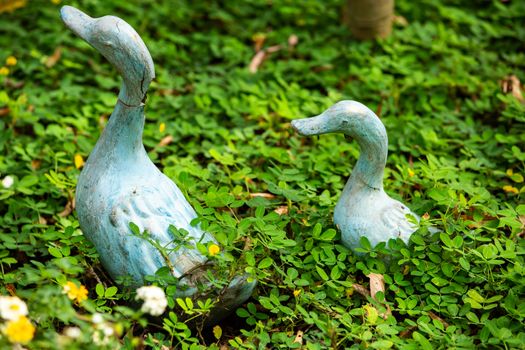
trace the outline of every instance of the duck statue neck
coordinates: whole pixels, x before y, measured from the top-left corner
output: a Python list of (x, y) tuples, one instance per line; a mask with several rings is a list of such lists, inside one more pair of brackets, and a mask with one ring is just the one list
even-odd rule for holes
[(360, 148), (360, 156), (343, 191), (334, 211), (334, 222), (341, 232), (343, 244), (351, 249), (360, 248), (360, 238), (365, 236), (373, 246), (393, 238), (400, 238), (407, 243), (411, 234), (418, 228), (407, 216), (412, 216), (418, 219), (405, 205), (387, 195), (383, 188), (383, 177), (388, 151), (388, 139), (384, 125), (372, 111), (361, 103), (354, 101), (342, 101), (337, 103), (318, 116), (292, 121), (292, 126), (299, 134), (307, 136), (337, 132), (341, 132), (357, 141)]
[[(256, 284), (246, 276), (227, 272), (222, 275), (231, 275), (228, 281), (211, 281), (214, 270), (208, 260), (208, 256), (197, 249), (197, 244), (209, 245), (216, 244), (215, 237), (190, 223), (198, 216), (175, 183), (161, 172), (148, 157), (142, 142), (144, 119), (144, 103), (148, 87), (155, 75), (152, 58), (143, 41), (133, 28), (120, 18), (112, 16), (93, 18), (70, 6), (64, 6), (61, 10), (62, 20), (73, 32), (90, 44), (109, 60), (123, 78), (123, 82), (116, 106), (106, 126), (84, 166), (77, 183), (76, 194), (76, 208), (81, 229), (86, 237), (93, 242), (99, 254), (101, 262), (113, 279), (124, 281), (133, 288), (145, 284), (145, 276), (151, 276), (164, 266), (178, 280), (176, 297), (215, 297), (216, 307), (209, 317), (211, 322), (219, 319), (249, 298)], [(135, 224), (140, 234), (131, 229), (130, 223)]]

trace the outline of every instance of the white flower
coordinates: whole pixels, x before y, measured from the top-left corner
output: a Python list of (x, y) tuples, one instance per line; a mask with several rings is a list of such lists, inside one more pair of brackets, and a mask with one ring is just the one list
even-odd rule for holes
[(103, 332), (106, 337), (110, 337), (111, 336), (114, 334), (114, 329), (106, 324), (102, 329)]
[(168, 304), (164, 290), (156, 286), (144, 286), (137, 289), (136, 300), (143, 300), (144, 302), (141, 308), (141, 312), (147, 313), (153, 316), (159, 316), (163, 314)]
[(97, 328), (93, 334), (93, 338), (92, 336), (93, 342), (97, 345), (107, 345), (110, 341), (114, 333), (114, 329), (107, 323), (102, 323), (97, 325)]
[(0, 296), (0, 315), (3, 319), (8, 320), (18, 320), (20, 316), (26, 316), (28, 313), (28, 309), (26, 303), (19, 298), (15, 296), (16, 297), (8, 296)]
[(95, 324), (100, 324), (104, 321), (103, 317), (100, 313), (96, 313), (92, 315), (92, 322)]
[(76, 327), (68, 327), (64, 329), (64, 335), (67, 337), (74, 339), (80, 338), (82, 334), (80, 328)]
[(2, 186), (5, 188), (9, 188), (13, 185), (14, 181), (14, 179), (13, 177), (8, 175), (7, 177), (6, 175), (2, 181)]
[(92, 323), (95, 330), (92, 336), (93, 342), (97, 345), (106, 345), (111, 342), (111, 338), (115, 332), (113, 327), (110, 322), (105, 322), (102, 314), (98, 313), (94, 313), (91, 318)]

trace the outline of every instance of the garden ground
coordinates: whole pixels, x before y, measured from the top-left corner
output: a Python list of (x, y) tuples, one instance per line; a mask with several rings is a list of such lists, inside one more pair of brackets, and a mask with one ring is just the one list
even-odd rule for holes
[[(148, 281), (166, 288), (170, 311), (162, 318), (145, 318), (133, 301), (134, 293), (112, 282), (104, 272), (94, 248), (81, 233), (73, 206), (76, 180), (115, 104), (120, 81), (114, 69), (100, 55), (65, 28), (59, 17), (59, 1), (39, 1), (0, 15), (0, 178), (0, 251), (1, 295), (17, 295), (29, 308), (24, 322), (13, 324), (5, 318), (1, 347), (16, 341), (31, 349), (123, 347), (182, 348), (299, 348), (508, 349), (525, 347), (525, 289), (524, 240), (525, 108), (520, 81), (525, 81), (525, 3), (521, 1), (467, 1), (453, 0), (396, 1), (396, 22), (392, 36), (385, 40), (357, 42), (340, 22), (342, 1), (176, 1), (62, 1), (96, 17), (111, 14), (121, 17), (139, 32), (153, 55), (157, 76), (148, 93), (144, 142), (151, 159), (183, 190), (200, 216), (201, 225), (216, 236), (223, 251), (213, 259), (253, 274), (259, 282), (252, 299), (212, 329), (188, 328), (181, 317), (199, 315), (200, 305), (170, 298), (175, 290), (163, 273)], [(357, 144), (336, 134), (304, 139), (291, 130), (290, 120), (315, 115), (342, 98), (358, 100), (377, 112), (387, 129), (390, 142), (384, 186), (387, 192), (424, 218), (408, 246), (398, 241), (372, 249), (365, 243), (359, 256), (342, 246), (332, 220), (333, 208), (358, 156)], [(384, 280), (384, 290), (367, 297), (371, 280)], [(264, 61), (252, 60), (258, 51), (272, 47)], [(429, 224), (442, 230), (434, 234), (427, 232)]]

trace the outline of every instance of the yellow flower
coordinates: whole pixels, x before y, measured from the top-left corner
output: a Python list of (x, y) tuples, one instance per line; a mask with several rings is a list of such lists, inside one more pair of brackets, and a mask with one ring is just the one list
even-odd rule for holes
[(294, 297), (298, 297), (300, 295), (301, 291), (302, 290), (294, 290), (293, 293)]
[(5, 76), (9, 74), (9, 69), (6, 67), (1, 67), (0, 70), (0, 75), (5, 75)]
[(409, 167), (408, 172), (409, 177), (413, 177), (415, 174), (415, 172), (410, 168)]
[(220, 252), (220, 248), (219, 246), (215, 244), (211, 244), (208, 248), (208, 251), (210, 256), (214, 256), (218, 254)]
[(72, 300), (75, 300), (79, 303), (83, 301), (88, 299), (88, 292), (86, 288), (82, 285), (79, 286), (81, 287), (77, 287), (75, 283), (68, 281), (63, 287), (63, 292), (67, 294), (68, 298)]
[(159, 132), (163, 133), (164, 132), (166, 127), (165, 123), (161, 123), (159, 126)]
[(12, 56), (8, 56), (10, 57), (7, 57), (6, 61), (6, 65), (9, 66), (13, 66), (17, 64), (17, 60), (16, 57)]
[(4, 332), (6, 336), (11, 343), (18, 343), (25, 344), (32, 340), (35, 332), (35, 328), (28, 318), (24, 316), (20, 316), (17, 320), (7, 322), (7, 323), (4, 329)]
[(78, 287), (76, 298), (79, 303), (88, 299), (88, 290), (82, 285), (80, 285), (79, 289)]
[(52, 3), (57, 5), (61, 3), (61, 0), (51, 0)]
[(82, 156), (80, 154), (76, 154), (74, 157), (74, 163), (76, 168), (79, 169), (84, 165), (84, 161)]
[(515, 187), (509, 185), (505, 185), (504, 187), (503, 185), (503, 190), (508, 193), (512, 193), (517, 194), (519, 193), (519, 190)]

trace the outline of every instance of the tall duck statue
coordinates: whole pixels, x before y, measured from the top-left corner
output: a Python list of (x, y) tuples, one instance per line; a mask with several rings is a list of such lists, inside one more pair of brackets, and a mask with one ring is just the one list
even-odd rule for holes
[[(215, 240), (210, 234), (190, 224), (198, 216), (176, 184), (161, 172), (148, 157), (142, 142), (144, 122), (144, 103), (149, 85), (155, 76), (153, 61), (142, 39), (130, 25), (118, 17), (108, 16), (92, 18), (79, 10), (70, 6), (64, 6), (61, 10), (61, 16), (66, 26), (100, 52), (117, 70), (124, 79), (114, 111), (82, 170), (76, 187), (76, 208), (81, 229), (87, 238), (92, 241), (98, 252), (103, 265), (113, 279), (128, 279), (129, 285), (137, 287), (143, 285), (145, 276), (152, 275), (161, 267), (168, 267), (172, 275), (178, 279), (180, 288), (177, 296), (194, 296), (202, 291), (197, 287), (218, 288), (209, 283), (209, 259), (196, 248), (197, 241), (203, 244), (214, 244)], [(220, 296), (214, 318), (220, 317), (248, 299), (255, 285), (246, 275), (234, 275), (220, 292), (214, 294)], [(135, 224), (143, 235), (133, 234), (130, 223)], [(179, 232), (185, 232), (179, 237), (175, 237), (173, 227)]]
[[(386, 163), (388, 148), (388, 140), (385, 127), (376, 114), (364, 105), (355, 101), (342, 101), (337, 103), (318, 116), (308, 118), (293, 120), (292, 127), (299, 133), (306, 136), (337, 132), (341, 132), (357, 141), (360, 148), (360, 156), (343, 191), (334, 211), (334, 222), (341, 232), (343, 244), (351, 249), (360, 248), (360, 240), (364, 235), (373, 247), (392, 238), (399, 238), (407, 243), (411, 235), (418, 227), (416, 222), (420, 219), (403, 204), (387, 195), (383, 188), (383, 176)], [(408, 219), (414, 217), (416, 221)]]

